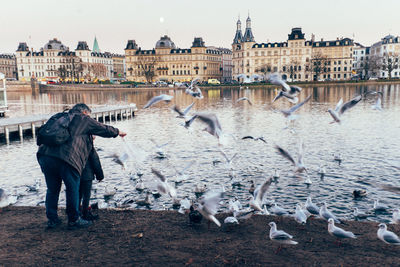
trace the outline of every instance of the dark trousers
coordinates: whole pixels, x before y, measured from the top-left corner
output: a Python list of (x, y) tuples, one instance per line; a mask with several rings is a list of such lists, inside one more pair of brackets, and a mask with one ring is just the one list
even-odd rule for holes
[(58, 207), (59, 194), (61, 189), (62, 181), (64, 182), (66, 190), (66, 210), (69, 222), (75, 222), (79, 217), (79, 194), (80, 174), (73, 167), (58, 158), (41, 155), (38, 160), (45, 177), (47, 188), (46, 198), (45, 202), (47, 219), (52, 220), (56, 220), (58, 217), (57, 211)]
[[(82, 213), (83, 215), (87, 214), (87, 213), (89, 206), (90, 198), (91, 194), (92, 182), (94, 180), (82, 180), (82, 178), (80, 182), (79, 193), (79, 203), (81, 203), (82, 207)], [(82, 204), (81, 202), (82, 200)]]

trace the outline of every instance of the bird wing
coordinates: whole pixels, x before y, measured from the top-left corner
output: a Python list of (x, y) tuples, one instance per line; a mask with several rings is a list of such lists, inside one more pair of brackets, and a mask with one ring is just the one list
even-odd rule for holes
[(389, 243), (400, 243), (400, 240), (398, 236), (392, 232), (388, 231), (386, 231), (382, 236), (385, 241)]
[(254, 139), (254, 137), (250, 136), (245, 136), (241, 138), (243, 139), (241, 140), (250, 139)]
[(343, 103), (343, 98), (341, 98), (337, 104), (335, 108), (335, 112), (338, 112)]
[(149, 100), (145, 106), (143, 107), (144, 109), (149, 107), (154, 104), (161, 101), (169, 101), (174, 97), (172, 96), (163, 94), (163, 95), (156, 96)]
[(290, 161), (293, 165), (297, 165), (296, 164), (292, 156), (285, 150), (277, 145), (275, 145), (275, 149), (284, 157)]
[(221, 149), (218, 151), (223, 155), (227, 162), (229, 162), (229, 159), (225, 152)]
[(340, 228), (335, 226), (334, 231), (333, 229), (332, 234), (336, 236), (336, 237), (343, 238), (350, 238), (354, 237), (354, 234), (352, 232), (348, 231), (346, 231)]
[(281, 230), (277, 230), (271, 233), (271, 238), (277, 240), (288, 240), (293, 238), (292, 236), (285, 232)]
[(238, 78), (241, 79), (239, 78), (245, 79), (248, 77), (244, 74), (240, 74), (235, 77)]
[(154, 169), (153, 167), (152, 170), (151, 168), (153, 174), (157, 176), (162, 182), (165, 182), (166, 181), (166, 177), (159, 172), (159, 171)]
[(192, 116), (192, 118), (191, 118), (187, 121), (185, 121), (185, 126), (186, 128), (190, 127), (190, 126), (197, 117), (198, 119), (198, 115), (194, 114), (196, 115)]
[(303, 160), (304, 148), (304, 144), (301, 140), (299, 143), (298, 161), (299, 164), (303, 164)]
[(296, 94), (301, 92), (302, 88), (301, 88), (297, 86), (290, 86), (290, 94)]
[(213, 135), (215, 135), (217, 131), (222, 131), (221, 126), (215, 114), (204, 114), (196, 113), (199, 119), (208, 125), (208, 132)]
[(304, 101), (296, 105), (289, 109), (289, 113), (293, 113), (294, 112), (302, 106), (311, 99), (311, 95), (309, 95)]
[(341, 115), (347, 110), (353, 107), (362, 99), (361, 95), (358, 96), (347, 102), (340, 108), (339, 113)]
[(198, 77), (197, 77), (192, 80), (190, 85), (189, 88), (193, 88), (194, 85), (197, 84), (200, 78)]
[(288, 84), (284, 81), (279, 73), (275, 73), (269, 76), (269, 82), (273, 84), (282, 86), (285, 92), (286, 91), (290, 91), (290, 88)]
[(172, 108), (175, 112), (177, 112), (180, 116), (184, 116), (185, 114), (185, 113), (181, 111), (179, 107), (176, 105)]
[(208, 213), (212, 215), (214, 215), (217, 213), (219, 204), (222, 198), (222, 193), (220, 192), (214, 193), (216, 192), (212, 192), (207, 194), (206, 194), (201, 204), (202, 204), (204, 210)]
[(182, 115), (186, 115), (188, 113), (195, 103), (194, 101), (193, 103), (189, 105), (189, 106), (184, 109), (186, 110), (184, 110)]
[(255, 191), (255, 195), (256, 201), (260, 202), (261, 203), (265, 195), (265, 194), (269, 188), (272, 182), (272, 178), (270, 176), (259, 188), (259, 190)]

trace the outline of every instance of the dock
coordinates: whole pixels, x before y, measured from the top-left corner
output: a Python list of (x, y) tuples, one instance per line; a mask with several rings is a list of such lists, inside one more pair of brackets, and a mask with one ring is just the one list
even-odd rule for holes
[[(4, 118), (0, 119), (0, 142), (5, 142), (6, 144), (10, 144), (10, 136), (17, 136), (22, 143), (24, 139), (24, 136), (29, 135), (36, 139), (36, 130), (45, 123), (54, 113), (52, 114), (45, 114), (28, 116), (11, 118)], [(137, 109), (136, 104), (129, 104), (131, 105), (117, 106), (107, 106), (95, 108), (92, 109), (91, 117), (92, 117), (98, 121), (104, 123), (121, 120), (120, 121), (133, 118)]]

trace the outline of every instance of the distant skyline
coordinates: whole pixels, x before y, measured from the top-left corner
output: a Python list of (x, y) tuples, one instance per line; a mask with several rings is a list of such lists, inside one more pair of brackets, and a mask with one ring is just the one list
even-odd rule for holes
[(152, 49), (161, 36), (168, 34), (177, 47), (184, 48), (190, 47), (194, 37), (202, 37), (206, 45), (230, 48), (236, 29), (236, 22), (239, 15), (242, 23), (242, 30), (244, 31), (248, 12), (252, 20), (252, 28), (256, 42), (279, 42), (286, 41), (292, 27), (301, 27), (308, 40), (314, 34), (316, 39), (333, 40), (339, 37), (349, 37), (366, 46), (370, 46), (388, 34), (400, 35), (400, 24), (399, 20), (400, 0), (382, 0), (378, 2), (371, 0), (341, 0), (331, 1), (327, 0), (245, 1), (234, 0), (230, 1), (158, 0), (113, 0), (66, 0), (62, 2), (51, 0), (18, 0), (20, 1), (4, 0), (0, 4), (2, 12), (0, 19), (0, 53), (15, 53), (19, 42), (27, 42), (28, 46), (38, 50), (50, 39), (56, 38), (74, 51), (79, 41), (86, 41), (92, 50), (95, 35), (101, 51), (123, 54), (128, 39), (134, 39), (142, 49)]

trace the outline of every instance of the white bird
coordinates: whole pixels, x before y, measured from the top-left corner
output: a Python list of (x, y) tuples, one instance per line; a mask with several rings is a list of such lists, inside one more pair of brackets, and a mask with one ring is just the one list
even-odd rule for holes
[(288, 213), (288, 211), (283, 208), (279, 207), (275, 202), (270, 209), (271, 213), (275, 215), (280, 216), (287, 215)]
[(207, 185), (205, 185), (207, 184), (197, 183), (195, 187), (194, 192), (197, 195), (195, 196), (199, 196), (205, 193), (206, 189), (207, 189)]
[(303, 182), (308, 186), (309, 186), (313, 183), (312, 182), (311, 178), (307, 176), (307, 179)]
[(385, 211), (389, 208), (386, 205), (382, 204), (380, 204), (378, 199), (374, 200), (373, 210), (374, 209), (376, 211)]
[(321, 163), (320, 165), (317, 172), (321, 177), (322, 178), (324, 177), (326, 173), (326, 169), (325, 166), (324, 167)]
[(277, 226), (276, 226), (275, 222), (270, 222), (269, 224), (270, 228), (271, 226), (269, 236), (271, 240), (280, 244), (286, 244), (295, 245), (299, 243), (295, 241), (294, 241), (292, 236), (289, 234), (281, 230), (277, 230)]
[(182, 111), (181, 111), (177, 105), (176, 104), (173, 108), (173, 110), (179, 114), (178, 118), (182, 118), (186, 119), (187, 117), (188, 112), (189, 112), (195, 103), (196, 102), (192, 102), (192, 104), (191, 104)]
[(235, 217), (229, 216), (230, 217), (226, 217), (224, 220), (224, 224), (231, 225), (235, 225), (239, 224), (238, 219)]
[(7, 194), (4, 189), (0, 188), (0, 212), (1, 210), (1, 209), (9, 205), (10, 204), (8, 195)]
[(129, 154), (125, 152), (120, 155), (119, 155), (116, 153), (115, 153), (112, 155), (105, 158), (112, 158), (112, 162), (113, 161), (118, 164), (122, 166), (123, 170), (124, 169), (126, 168), (126, 164), (129, 158)]
[(242, 98), (237, 99), (236, 103), (240, 102), (241, 101), (245, 101), (246, 100), (251, 106), (252, 104), (252, 103), (249, 98), (245, 97), (240, 97)]
[(307, 171), (303, 161), (303, 153), (304, 145), (300, 141), (299, 150), (298, 156), (297, 163), (294, 159), (289, 153), (288, 151), (277, 145), (275, 145), (275, 149), (284, 157), (292, 163), (295, 167), (295, 172), (297, 173), (301, 173), (304, 171), (308, 172)]
[(198, 118), (199, 119), (204, 123), (208, 126), (204, 129), (204, 130), (211, 134), (212, 135), (218, 138), (222, 135), (222, 128), (216, 115), (214, 114), (199, 113), (195, 113), (193, 117), (187, 121), (185, 123), (185, 128), (189, 128), (193, 121)]
[(272, 84), (278, 85), (282, 86), (283, 91), (288, 92), (291, 90), (289, 85), (284, 81), (279, 73), (273, 73), (268, 77), (268, 81)]
[(395, 208), (393, 212), (392, 218), (392, 222), (395, 224), (400, 224), (400, 210), (397, 208)]
[(307, 220), (307, 216), (304, 211), (300, 204), (297, 204), (296, 206), (296, 210), (294, 216), (295, 221), (301, 224), (305, 225)]
[(238, 153), (235, 153), (230, 159), (227, 155), (221, 148), (219, 151), (222, 155), (223, 155), (225, 159), (227, 164), (227, 168), (229, 169), (233, 169), (232, 163), (235, 158), (236, 157)]
[(308, 197), (305, 204), (305, 207), (308, 212), (313, 215), (319, 215), (319, 214), (320, 208), (319, 210), (318, 206), (313, 203), (312, 202), (312, 198), (310, 197)]
[(251, 198), (250, 203), (249, 203), (251, 208), (255, 209), (254, 210), (263, 212), (264, 211), (262, 208), (262, 204), (264, 197), (272, 182), (271, 176), (270, 178), (266, 179), (266, 181), (255, 189), (254, 194)]
[(159, 180), (157, 184), (157, 188), (160, 193), (165, 194), (169, 194), (172, 199), (175, 200), (177, 195), (174, 187), (168, 184), (168, 182), (167, 178), (158, 171), (153, 168), (152, 169), (152, 173), (159, 178)]
[(379, 223), (379, 228), (377, 232), (377, 234), (378, 238), (387, 244), (394, 245), (400, 245), (400, 239), (396, 234), (392, 232), (387, 230), (387, 228), (386, 224), (382, 223), (380, 225)]
[(353, 213), (354, 217), (356, 218), (363, 219), (368, 217), (368, 214), (364, 213), (359, 211), (357, 207), (355, 207)]
[(299, 103), (296, 105), (292, 107), (288, 110), (281, 110), (281, 111), (285, 117), (289, 117), (290, 118), (295, 111), (296, 111), (306, 103), (310, 100), (312, 95), (309, 95), (304, 101)]
[(215, 216), (217, 212), (219, 205), (220, 202), (223, 196), (223, 192), (212, 192), (205, 195), (196, 206), (196, 208), (203, 216), (205, 218), (210, 221), (214, 222), (217, 226), (221, 227), (221, 224)]
[(252, 82), (251, 78), (247, 77), (248, 76), (244, 74), (240, 74), (236, 76), (236, 79), (243, 79), (243, 83), (245, 84), (248, 83), (252, 83)]
[(328, 230), (329, 234), (336, 237), (336, 238), (340, 238), (344, 239), (345, 238), (351, 238), (355, 239), (356, 237), (352, 232), (348, 231), (346, 231), (343, 229), (335, 226), (333, 218), (329, 218), (328, 221)]
[(378, 97), (374, 105), (373, 105), (370, 107), (374, 110), (382, 111), (382, 108), (381, 97), (379, 94)]
[(328, 219), (331, 218), (333, 219), (335, 223), (340, 223), (339, 219), (331, 212), (329, 211), (325, 202), (324, 202), (320, 209), (319, 213), (320, 217), (326, 220), (330, 220)]
[(143, 108), (145, 109), (156, 103), (160, 102), (161, 101), (170, 102), (173, 98), (173, 96), (169, 95), (161, 94), (163, 95), (156, 96), (149, 100), (145, 106)]
[(335, 110), (329, 109), (328, 110), (328, 111), (334, 120), (330, 123), (336, 123), (334, 122), (340, 123), (341, 121), (340, 116), (347, 110), (353, 107), (359, 102), (361, 101), (362, 97), (361, 95), (356, 96), (356, 97), (349, 101), (344, 104), (343, 103), (343, 99), (340, 99), (335, 108)]
[(145, 186), (142, 180), (143, 179), (139, 179), (136, 184), (135, 189), (138, 191), (143, 191), (145, 188)]
[(187, 88), (185, 91), (186, 94), (190, 94), (192, 97), (200, 99), (203, 99), (204, 97), (201, 90), (198, 86), (194, 86), (194, 88)]
[(178, 211), (179, 213), (184, 214), (190, 210), (191, 203), (189, 199), (185, 198), (180, 200), (180, 207)]
[(236, 211), (237, 212), (242, 209), (242, 205), (238, 199), (234, 199), (236, 200), (234, 201), (231, 199), (230, 199), (228, 204), (228, 208), (231, 213), (232, 211), (232, 213)]
[(244, 220), (248, 220), (249, 219), (253, 216), (254, 212), (254, 210), (250, 208), (246, 208), (248, 209), (242, 209), (238, 211), (234, 211), (233, 214), (236, 219), (240, 221)]

